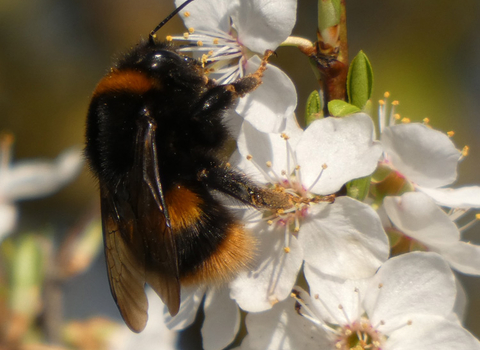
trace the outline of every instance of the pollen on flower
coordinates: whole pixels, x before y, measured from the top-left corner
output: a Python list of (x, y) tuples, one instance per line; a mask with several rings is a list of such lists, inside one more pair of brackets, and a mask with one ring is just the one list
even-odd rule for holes
[(398, 114), (394, 114), (394, 116), (393, 116), (395, 120), (400, 120), (401, 118), (400, 114), (396, 113)]
[(379, 283), (378, 287), (379, 289), (383, 288), (383, 283)]
[(398, 100), (394, 100), (393, 102), (392, 100), (392, 105), (394, 106), (398, 106), (399, 105), (399, 101)]
[(379, 99), (378, 104), (382, 106), (385, 105), (385, 101), (384, 100), (380, 100)]
[(272, 166), (272, 162), (271, 161), (267, 161), (266, 164), (267, 167), (271, 168)]
[(428, 118), (424, 118), (423, 121), (424, 124), (428, 124), (430, 121), (430, 119)]
[(284, 247), (284, 252), (286, 253), (290, 253), (290, 248), (288, 247)]
[(184, 39), (188, 39), (190, 34), (187, 32), (186, 31), (183, 35)]
[(388, 91), (384, 93), (384, 97), (387, 98), (391, 97), (390, 96), (390, 94)]
[(166, 41), (170, 42), (173, 41), (173, 37), (171, 35), (167, 35), (166, 37)]
[(322, 166), (323, 171), (324, 170), (328, 168), (328, 166), (325, 162)]
[(475, 216), (476, 221), (477, 220), (480, 220), (480, 213), (477, 213)]
[(453, 131), (448, 131), (447, 134), (449, 137), (453, 137), (455, 134), (455, 132)]
[(185, 17), (189, 17), (190, 16), (190, 12), (189, 11), (185, 11), (184, 14)]
[(290, 138), (286, 133), (282, 133), (281, 136), (284, 140), (289, 140)]
[(467, 145), (463, 147), (462, 152), (462, 156), (464, 157), (468, 156), (469, 152), (469, 145), (468, 147)]
[(220, 44), (219, 43), (219, 39), (217, 38), (216, 38), (213, 40), (213, 44), (216, 45)]
[(197, 42), (197, 46), (201, 46), (199, 47), (203, 46), (203, 41), (199, 40)]
[(410, 119), (405, 117), (406, 118), (402, 118), (401, 121), (402, 123), (407, 124), (411, 122), (411, 120)]
[(190, 34), (194, 34), (195, 30), (193, 27), (189, 27), (191, 28), (188, 28), (188, 30)]
[(252, 160), (253, 158), (253, 156), (249, 154), (249, 155), (246, 156), (247, 161), (248, 160)]

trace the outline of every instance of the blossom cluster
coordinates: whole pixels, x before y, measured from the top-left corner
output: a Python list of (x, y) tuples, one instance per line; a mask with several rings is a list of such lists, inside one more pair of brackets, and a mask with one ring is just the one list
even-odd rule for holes
[[(295, 87), (288, 76), (279, 69), (269, 64), (260, 87), (243, 99), (226, 118), (238, 147), (229, 162), (261, 184), (280, 188), (300, 200), (292, 210), (268, 212), (242, 208), (241, 212), (247, 228), (257, 236), (258, 252), (254, 265), (226, 286), (196, 288), (182, 291), (182, 304), (179, 314), (172, 318), (165, 312), (167, 326), (174, 330), (184, 329), (194, 321), (197, 310), (203, 304), (205, 318), (202, 329), (204, 349), (221, 349), (229, 345), (237, 335), (241, 323), (240, 310), (247, 312), (246, 320), (247, 334), (241, 344), (240, 349), (450, 349), (480, 349), (480, 343), (461, 324), (465, 306), (465, 295), (452, 270), (467, 274), (480, 275), (480, 247), (461, 240), (462, 232), (471, 227), (476, 219), (460, 227), (458, 220), (480, 206), (480, 187), (448, 188), (457, 178), (457, 165), (468, 153), (468, 149), (458, 150), (448, 135), (430, 127), (426, 119), (422, 124), (402, 120), (395, 112), (396, 100), (389, 107), (388, 94), (379, 104), (377, 129), (372, 116), (362, 111), (339, 118), (331, 117), (315, 120), (305, 128), (300, 127), (294, 114), (297, 102)], [(190, 32), (168, 39), (183, 42), (182, 51), (193, 53), (219, 82), (225, 84), (257, 70), (262, 52), (274, 49), (289, 36), (295, 22), (296, 1), (213, 1), (193, 3), (180, 13)], [(358, 178), (366, 179), (367, 195), (360, 198), (345, 190)], [(184, 1), (176, 0), (177, 7)]]

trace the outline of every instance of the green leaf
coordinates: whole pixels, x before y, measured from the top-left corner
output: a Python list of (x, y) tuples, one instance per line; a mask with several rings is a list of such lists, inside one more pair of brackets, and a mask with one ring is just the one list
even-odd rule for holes
[(371, 97), (373, 88), (373, 72), (372, 67), (367, 57), (363, 51), (360, 51), (350, 64), (347, 80), (347, 92), (350, 103), (361, 109)]
[(329, 112), (332, 116), (341, 117), (355, 113), (357, 113), (361, 111), (361, 109), (349, 103), (342, 100), (333, 100), (328, 102), (328, 108)]
[(313, 122), (315, 120), (323, 118), (323, 110), (322, 101), (319, 94), (317, 90), (314, 90), (309, 96), (307, 100), (305, 116), (305, 121), (307, 126)]
[(346, 184), (347, 191), (347, 195), (352, 198), (362, 201), (367, 197), (369, 191), (371, 180), (371, 176), (367, 176), (367, 177), (358, 178), (351, 181)]

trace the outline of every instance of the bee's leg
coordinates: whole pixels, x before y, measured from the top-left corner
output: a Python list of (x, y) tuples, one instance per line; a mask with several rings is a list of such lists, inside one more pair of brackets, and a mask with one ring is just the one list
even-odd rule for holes
[(209, 89), (198, 103), (193, 110), (197, 112), (193, 115), (193, 119), (197, 118), (201, 120), (206, 116), (212, 117), (212, 114), (219, 112), (223, 112), (224, 109), (232, 106), (235, 101), (246, 94), (255, 90), (262, 82), (263, 74), (267, 68), (268, 58), (275, 52), (271, 51), (266, 51), (259, 67), (255, 72), (244, 77), (232, 83), (223, 85), (215, 85), (215, 83), (208, 79), (207, 85)]
[(220, 191), (246, 204), (256, 208), (281, 209), (286, 209), (291, 208), (294, 204), (290, 195), (279, 189), (270, 189), (259, 185), (252, 181), (246, 176), (228, 167), (220, 166), (216, 166), (209, 169), (202, 170), (198, 175), (198, 179), (207, 185), (209, 189)]
[(259, 67), (255, 72), (244, 77), (230, 84), (224, 86), (228, 89), (232, 89), (235, 94), (235, 98), (242, 97), (246, 94), (256, 89), (262, 82), (263, 74), (267, 68), (268, 59), (275, 51), (267, 50), (264, 54), (261, 63)]

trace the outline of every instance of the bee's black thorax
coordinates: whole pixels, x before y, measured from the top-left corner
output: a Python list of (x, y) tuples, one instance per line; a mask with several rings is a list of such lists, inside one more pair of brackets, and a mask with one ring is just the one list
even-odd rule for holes
[(154, 44), (143, 43), (119, 60), (115, 67), (98, 85), (95, 91), (88, 111), (86, 136), (87, 142), (85, 153), (95, 174), (103, 181), (119, 182), (132, 169), (134, 157), (138, 121), (146, 117), (154, 119), (156, 126), (156, 140), (162, 183), (169, 184), (172, 180), (185, 177), (193, 181), (199, 168), (212, 166), (212, 153), (221, 146), (228, 136), (221, 120), (224, 112), (232, 103), (231, 96), (225, 96), (213, 87), (207, 87), (207, 81), (198, 62), (190, 58), (179, 55), (170, 47), (164, 44)]

